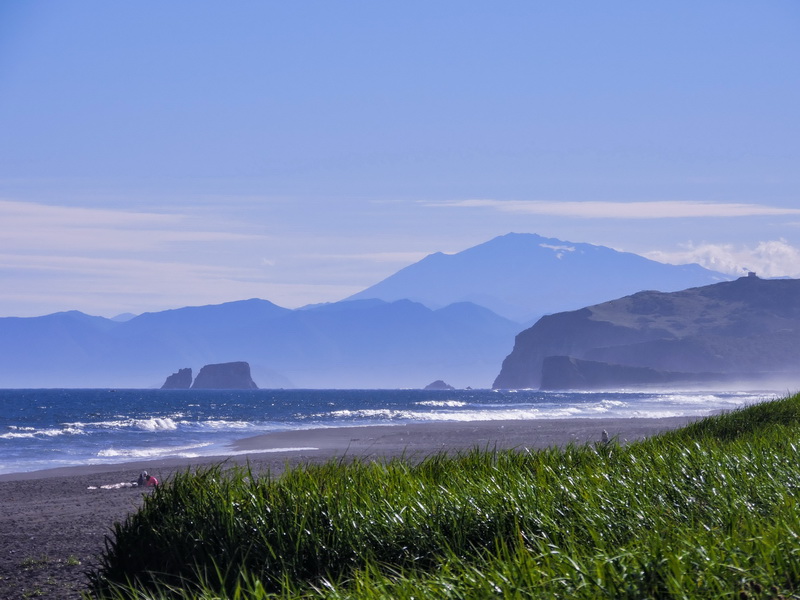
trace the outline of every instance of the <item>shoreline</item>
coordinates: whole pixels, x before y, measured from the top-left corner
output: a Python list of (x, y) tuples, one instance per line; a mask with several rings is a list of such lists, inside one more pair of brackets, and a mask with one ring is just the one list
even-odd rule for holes
[(103, 485), (134, 481), (142, 470), (146, 470), (163, 482), (177, 472), (215, 465), (250, 465), (254, 472), (278, 475), (289, 466), (318, 463), (333, 459), (381, 460), (401, 457), (415, 461), (440, 452), (458, 452), (477, 448), (530, 450), (598, 442), (604, 429), (621, 443), (627, 443), (683, 426), (702, 417), (633, 418), (586, 418), (501, 421), (445, 422), (326, 428), (269, 433), (241, 439), (230, 445), (231, 454), (66, 467), (0, 475), (0, 539), (4, 540), (0, 554), (0, 597), (15, 598), (27, 595), (43, 598), (78, 600), (86, 586), (85, 572), (96, 566), (115, 522), (121, 522), (139, 507), (151, 488), (124, 487), (117, 489), (96, 489)]
[(542, 449), (553, 446), (563, 446), (571, 442), (580, 444), (598, 441), (603, 430), (607, 431), (610, 438), (617, 437), (622, 444), (682, 426), (705, 417), (678, 416), (674, 417), (618, 417), (459, 421), (416, 422), (405, 424), (324, 427), (265, 433), (238, 439), (228, 444), (228, 453), (190, 457), (172, 457), (79, 465), (71, 465), (0, 474), (0, 483), (44, 478), (81, 476), (135, 470), (175, 470), (224, 462), (244, 464), (249, 460), (272, 462), (271, 458), (282, 455), (284, 459), (299, 454), (305, 457), (336, 456), (338, 452), (364, 458), (386, 457), (408, 455), (408, 451), (431, 454), (442, 450), (451, 451), (482, 447)]

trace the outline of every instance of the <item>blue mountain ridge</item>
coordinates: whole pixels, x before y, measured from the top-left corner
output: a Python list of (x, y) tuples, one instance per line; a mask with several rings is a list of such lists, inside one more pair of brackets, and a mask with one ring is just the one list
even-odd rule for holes
[(419, 387), (439, 378), (459, 387), (490, 387), (524, 322), (546, 313), (595, 304), (644, 289), (680, 289), (722, 280), (725, 276), (691, 265), (666, 265), (604, 247), (572, 243), (530, 234), (508, 234), (453, 255), (435, 253), (356, 295), (342, 301), (290, 310), (258, 298), (215, 305), (187, 307), (144, 314), (123, 321), (90, 316), (74, 311), (32, 318), (0, 318), (0, 387), (159, 387), (170, 373), (186, 366), (196, 370), (209, 363), (248, 361), (258, 387), (361, 388)]
[(434, 379), (445, 378), (461, 386), (488, 387), (520, 326), (476, 305), (462, 304), (434, 311), (411, 301), (342, 302), (303, 310), (282, 309), (264, 300), (249, 300), (214, 306), (194, 307), (144, 314), (123, 323), (73, 312), (26, 319), (0, 317), (0, 386), (10, 388), (71, 387), (158, 387), (170, 373), (188, 366), (196, 371), (205, 364), (247, 360), (258, 387), (359, 388), (388, 388), (421, 387)]
[(380, 282), (348, 298), (349, 300), (375, 298), (390, 301), (406, 298), (433, 308), (438, 308), (460, 301), (473, 302), (509, 319), (530, 324), (545, 314), (574, 309), (645, 290), (672, 291), (729, 280), (729, 276), (695, 265), (673, 265), (656, 262), (635, 254), (617, 251), (607, 247), (564, 241), (532, 234), (509, 233), (455, 254), (435, 253), (401, 270)]

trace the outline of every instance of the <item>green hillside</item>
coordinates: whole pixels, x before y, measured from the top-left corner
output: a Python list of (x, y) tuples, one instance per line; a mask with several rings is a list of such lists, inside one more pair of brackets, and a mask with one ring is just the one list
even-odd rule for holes
[(434, 455), (416, 464), (404, 460), (376, 463), (343, 460), (291, 469), (277, 478), (218, 467), (196, 474), (182, 473), (147, 498), (143, 507), (116, 528), (100, 569), (92, 574), (95, 593), (107, 598), (488, 598), (781, 598), (800, 593), (800, 394), (702, 420), (688, 427), (623, 447), (615, 442), (535, 452), (477, 450), (456, 456)]

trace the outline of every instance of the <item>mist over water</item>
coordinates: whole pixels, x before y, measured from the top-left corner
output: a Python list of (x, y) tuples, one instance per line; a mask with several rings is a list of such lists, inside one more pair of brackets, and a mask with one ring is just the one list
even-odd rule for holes
[(0, 474), (63, 466), (121, 462), (172, 457), (192, 457), (230, 454), (229, 444), (237, 439), (262, 433), (321, 427), (386, 425), (416, 422), (510, 420), (566, 418), (605, 418), (703, 416), (778, 397), (776, 392), (665, 391), (635, 392), (561, 392), (470, 390), (442, 391), (412, 390), (260, 390), (232, 391), (186, 390), (103, 390), (50, 389), (44, 390), (0, 390)]

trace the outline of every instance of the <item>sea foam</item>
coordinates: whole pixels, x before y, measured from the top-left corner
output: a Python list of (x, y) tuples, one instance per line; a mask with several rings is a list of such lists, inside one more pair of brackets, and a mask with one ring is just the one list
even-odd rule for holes
[(176, 430), (178, 427), (174, 420), (170, 418), (151, 418), (149, 419), (145, 419), (137, 420), (135, 423), (138, 428), (147, 431), (172, 430)]
[(97, 453), (97, 457), (105, 459), (110, 458), (130, 459), (135, 458), (150, 459), (160, 457), (177, 457), (194, 458), (200, 456), (199, 449), (211, 445), (211, 443), (202, 443), (178, 447), (173, 446), (167, 447), (127, 448), (123, 449), (111, 448), (101, 450)]

